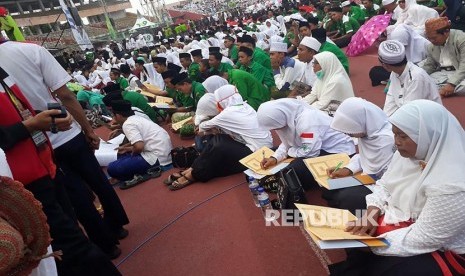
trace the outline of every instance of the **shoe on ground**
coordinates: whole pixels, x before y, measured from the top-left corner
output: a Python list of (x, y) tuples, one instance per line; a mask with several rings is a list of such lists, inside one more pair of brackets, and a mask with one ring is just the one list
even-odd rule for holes
[(112, 249), (107, 252), (104, 253), (112, 260), (116, 259), (122, 254), (122, 250), (117, 246), (115, 245)]
[(123, 227), (122, 227), (118, 229), (115, 233), (116, 238), (119, 240), (121, 240), (125, 238), (129, 235), (129, 231)]

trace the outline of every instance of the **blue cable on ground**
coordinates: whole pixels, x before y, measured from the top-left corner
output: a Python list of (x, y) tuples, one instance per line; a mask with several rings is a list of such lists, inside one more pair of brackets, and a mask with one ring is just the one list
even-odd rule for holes
[(161, 229), (154, 233), (145, 240), (135, 248), (126, 256), (118, 263), (117, 262), (116, 267), (118, 267), (126, 261), (134, 254), (146, 244), (150, 241), (157, 236), (167, 228), (174, 224), (174, 223), (187, 214), (198, 207), (223, 194), (248, 182), (245, 181), (228, 188), (227, 189), (215, 194), (204, 200), (193, 206), (180, 214), (175, 218), (171, 221), (162, 227)]

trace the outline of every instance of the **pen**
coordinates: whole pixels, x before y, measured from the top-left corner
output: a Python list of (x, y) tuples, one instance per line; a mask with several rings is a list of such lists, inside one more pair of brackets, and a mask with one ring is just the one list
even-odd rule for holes
[(265, 149), (264, 151), (263, 149), (262, 154), (263, 159), (265, 159)]
[(332, 173), (333, 173), (340, 169), (343, 164), (343, 161), (339, 162), (335, 168)]

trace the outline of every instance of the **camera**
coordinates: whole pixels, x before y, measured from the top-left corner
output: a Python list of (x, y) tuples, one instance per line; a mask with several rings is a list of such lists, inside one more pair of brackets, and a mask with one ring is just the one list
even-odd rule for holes
[(47, 105), (47, 109), (50, 110), (59, 110), (62, 112), (59, 114), (51, 116), (54, 118), (66, 118), (67, 116), (67, 112), (65, 108), (65, 107), (58, 103), (48, 103)]

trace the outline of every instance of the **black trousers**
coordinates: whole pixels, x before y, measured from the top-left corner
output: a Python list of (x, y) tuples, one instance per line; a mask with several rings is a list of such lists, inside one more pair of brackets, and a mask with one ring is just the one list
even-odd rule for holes
[(358, 249), (346, 250), (348, 256), (346, 261), (330, 265), (329, 268), (331, 276), (371, 276), (375, 275), (380, 276), (402, 276), (406, 275), (413, 276), (442, 276), (443, 274), (439, 266), (434, 259), (431, 254), (424, 254), (415, 256), (405, 257), (379, 256), (369, 252), (362, 251)]
[(251, 154), (253, 152), (245, 145), (232, 139), (229, 135), (223, 134), (219, 134), (213, 136), (208, 142), (199, 156), (192, 165), (192, 175), (194, 179), (202, 182), (206, 182), (214, 178), (232, 175), (246, 170), (246, 167), (239, 163), (239, 160)]
[(334, 190), (329, 190), (323, 189), (322, 197), (327, 201), (329, 206), (335, 208), (343, 209), (351, 211), (353, 214), (357, 214), (357, 210), (363, 210), (367, 209), (365, 197), (373, 192), (365, 186), (356, 186), (352, 187)]
[(339, 48), (343, 48), (347, 46), (348, 46), (351, 41), (351, 37), (347, 37), (345, 38), (336, 40), (335, 43)]
[(52, 240), (52, 247), (54, 251), (62, 250), (63, 254), (62, 261), (56, 261), (58, 271), (60, 276), (105, 275), (111, 276), (114, 275), (121, 275), (107, 256), (95, 245), (88, 240), (76, 222), (66, 214), (59, 202), (64, 202), (67, 200), (65, 196), (66, 192), (60, 184), (54, 183), (50, 177), (45, 177), (30, 183), (25, 187), (32, 192), (36, 199), (42, 203), (42, 208), (47, 217), (47, 221), (50, 227), (50, 232)]
[[(108, 253), (118, 242), (114, 232), (129, 222), (128, 218), (119, 198), (100, 167), (93, 152), (90, 148), (83, 134), (82, 133), (58, 148), (54, 151), (58, 166), (62, 169), (63, 174), (57, 174), (56, 182), (62, 183), (66, 189), (78, 219), (84, 228), (89, 238), (103, 250)], [(104, 217), (103, 220), (93, 203), (93, 199), (91, 190), (98, 196), (104, 210)]]

